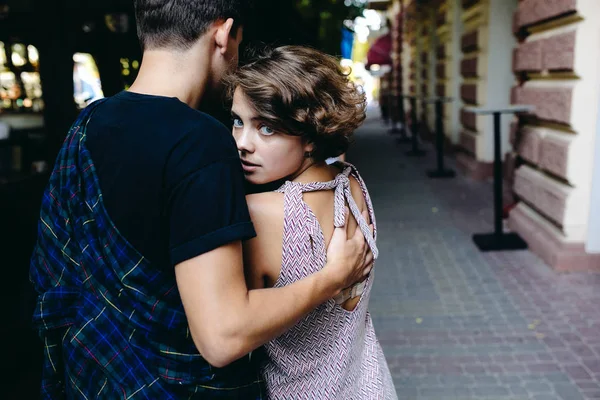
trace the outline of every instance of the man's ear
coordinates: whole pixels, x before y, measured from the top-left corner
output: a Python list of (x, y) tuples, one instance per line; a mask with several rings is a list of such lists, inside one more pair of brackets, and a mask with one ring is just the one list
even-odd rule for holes
[(226, 54), (228, 47), (228, 42), (232, 39), (231, 35), (231, 31), (233, 27), (234, 22), (232, 18), (228, 18), (225, 22), (218, 22), (217, 29), (215, 35), (215, 42), (221, 54)]

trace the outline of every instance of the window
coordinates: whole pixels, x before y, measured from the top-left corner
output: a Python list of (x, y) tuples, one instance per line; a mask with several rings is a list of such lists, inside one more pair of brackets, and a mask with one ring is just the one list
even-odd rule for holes
[(38, 70), (39, 64), (39, 56), (37, 48), (32, 45), (28, 45), (21, 43), (5, 44), (0, 41), (0, 110), (20, 112), (41, 112), (44, 107), (42, 96), (42, 89)]
[(96, 63), (92, 56), (86, 53), (75, 53), (73, 57), (74, 63), (74, 70), (73, 74), (74, 86), (74, 99), (77, 105), (81, 110), (92, 102), (96, 100), (104, 97), (98, 70)]

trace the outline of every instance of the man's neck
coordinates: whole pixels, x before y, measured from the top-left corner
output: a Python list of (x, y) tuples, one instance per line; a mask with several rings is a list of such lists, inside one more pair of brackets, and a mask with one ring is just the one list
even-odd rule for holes
[(202, 57), (192, 50), (185, 52), (180, 52), (168, 50), (149, 50), (144, 53), (138, 76), (128, 91), (137, 93), (169, 97), (175, 97), (193, 108), (197, 108), (208, 89), (209, 79), (210, 57)]

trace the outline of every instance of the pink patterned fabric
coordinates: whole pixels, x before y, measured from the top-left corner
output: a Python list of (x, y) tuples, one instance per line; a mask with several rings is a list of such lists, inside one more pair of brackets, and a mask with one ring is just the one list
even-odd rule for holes
[[(286, 333), (265, 345), (269, 359), (263, 371), (267, 384), (270, 399), (339, 399), (343, 400), (360, 399), (397, 399), (388, 366), (376, 337), (370, 315), (367, 309), (373, 281), (373, 272), (366, 281), (366, 287), (354, 311), (346, 311), (332, 299), (317, 308)], [(349, 176), (354, 176), (360, 184), (372, 220), (375, 225), (372, 203), (365, 185), (355, 168), (349, 164), (343, 163), (344, 170), (333, 181), (304, 184), (288, 181), (277, 191), (284, 193), (284, 228), (282, 265), (280, 275), (275, 287), (288, 285), (321, 269), (326, 264), (326, 249), (324, 235), (319, 223), (313, 212), (303, 200), (303, 192), (326, 190), (335, 190), (335, 227), (344, 226), (344, 206), (347, 202), (375, 257), (378, 251), (375, 244), (376, 232), (372, 237), (367, 223), (362, 216), (351, 194)]]

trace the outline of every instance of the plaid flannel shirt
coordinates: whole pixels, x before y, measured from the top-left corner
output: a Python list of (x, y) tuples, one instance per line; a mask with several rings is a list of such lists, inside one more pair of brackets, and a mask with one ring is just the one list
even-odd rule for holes
[(41, 394), (43, 399), (74, 398), (170, 399), (209, 398), (263, 399), (265, 391), (256, 362), (246, 357), (223, 369), (217, 369), (209, 365), (198, 352), (192, 340), (176, 284), (174, 270), (153, 265), (134, 249), (119, 232), (110, 219), (103, 205), (101, 191), (90, 153), (85, 147), (86, 125), (101, 100), (85, 109), (71, 128), (60, 151), (42, 202), (38, 231), (38, 240), (31, 259), (30, 277), (39, 295), (33, 318), (34, 325), (44, 343), (44, 361)]

